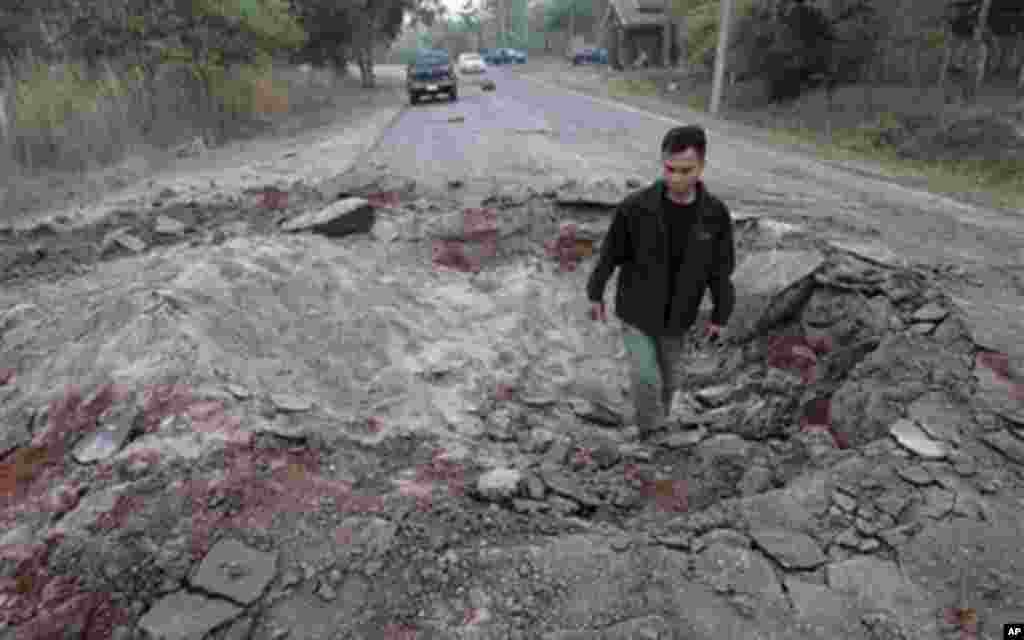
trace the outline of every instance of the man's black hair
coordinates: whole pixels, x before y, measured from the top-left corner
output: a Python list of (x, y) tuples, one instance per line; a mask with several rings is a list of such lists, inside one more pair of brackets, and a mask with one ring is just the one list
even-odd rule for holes
[(682, 152), (690, 148), (694, 149), (701, 160), (705, 159), (707, 143), (705, 131), (702, 127), (694, 125), (674, 127), (667, 132), (662, 142), (661, 149), (663, 154), (674, 154)]

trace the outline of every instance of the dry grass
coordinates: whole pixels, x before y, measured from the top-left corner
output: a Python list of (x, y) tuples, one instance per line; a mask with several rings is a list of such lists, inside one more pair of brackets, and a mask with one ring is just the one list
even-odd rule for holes
[(283, 119), (330, 107), (338, 78), (332, 71), (305, 73), (287, 66), (246, 67), (201, 78), (185, 65), (167, 64), (150, 75), (135, 66), (113, 62), (91, 69), (72, 63), (49, 66), (25, 59), (14, 66), (0, 98), (0, 171), (7, 179), (0, 189), (0, 208), (15, 213), (37, 209), (54, 196), (72, 189), (90, 173), (113, 168), (128, 174), (145, 173), (176, 147), (200, 137), (211, 146), (265, 132)]

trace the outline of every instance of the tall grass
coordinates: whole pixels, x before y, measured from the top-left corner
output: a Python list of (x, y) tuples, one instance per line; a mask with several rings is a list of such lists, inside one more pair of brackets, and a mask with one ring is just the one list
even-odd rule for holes
[(12, 162), (28, 172), (41, 169), (82, 171), (115, 163), (140, 144), (165, 148), (200, 135), (214, 143), (231, 136), (242, 125), (265, 115), (288, 112), (288, 86), (274, 78), (273, 68), (252, 66), (229, 70), (178, 63), (167, 64), (148, 72), (137, 66), (107, 62), (90, 68), (72, 62), (52, 65), (24, 59), (16, 64), (7, 94), (6, 117), (8, 124), (2, 138), (0, 153), (8, 165)]
[(0, 173), (0, 209), (10, 213), (35, 209), (58, 197), (59, 188), (82, 182), (93, 170), (119, 167), (130, 160), (171, 157), (169, 151), (201, 136), (208, 147), (264, 131), (279, 117), (328, 107), (336, 96), (337, 73), (327, 69), (305, 73), (291, 66), (267, 64), (231, 68), (197, 65), (187, 60), (169, 60), (153, 70), (113, 60), (89, 67), (72, 61), (52, 65), (24, 57), (0, 72)]

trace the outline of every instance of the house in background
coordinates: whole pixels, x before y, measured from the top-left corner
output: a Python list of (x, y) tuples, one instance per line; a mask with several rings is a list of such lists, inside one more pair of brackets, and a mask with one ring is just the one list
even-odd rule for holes
[(679, 26), (668, 13), (666, 0), (609, 0), (609, 5), (602, 19), (601, 26), (603, 44), (609, 53), (609, 61), (615, 68), (629, 68), (644, 51), (650, 66), (662, 67), (678, 65), (682, 49)]

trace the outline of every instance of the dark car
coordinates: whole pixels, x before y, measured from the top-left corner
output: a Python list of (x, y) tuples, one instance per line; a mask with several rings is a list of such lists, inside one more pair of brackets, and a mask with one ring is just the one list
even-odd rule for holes
[(607, 49), (591, 47), (586, 47), (575, 52), (572, 57), (572, 65), (593, 64), (608, 64), (608, 54)]
[(527, 62), (527, 57), (525, 53), (511, 48), (498, 48), (500, 49), (488, 50), (483, 54), (486, 63), (492, 65), (512, 64), (514, 63), (521, 64)]
[(452, 102), (457, 100), (458, 88), (457, 75), (450, 57), (446, 51), (440, 50), (425, 50), (417, 53), (415, 60), (407, 66), (407, 88), (411, 105), (415, 105), (422, 96), (446, 94)]

